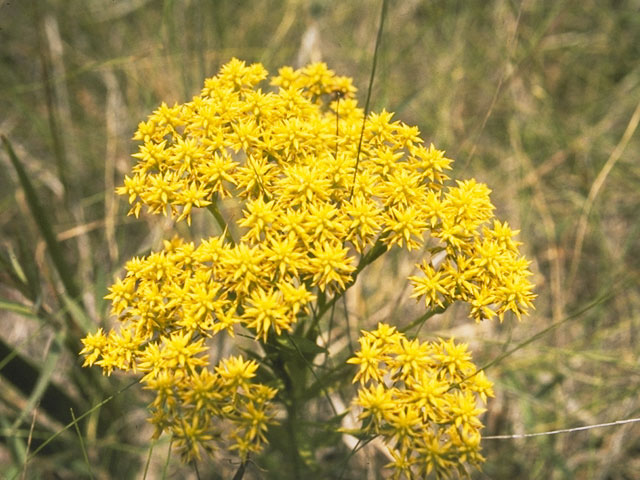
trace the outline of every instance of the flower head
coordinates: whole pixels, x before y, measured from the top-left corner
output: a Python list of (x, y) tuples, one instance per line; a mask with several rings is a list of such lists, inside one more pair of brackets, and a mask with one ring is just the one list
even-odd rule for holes
[(450, 476), (455, 470), (464, 471), (464, 463), (478, 465), (482, 460), (480, 453), (480, 432), (482, 425), (478, 417), (485, 410), (478, 406), (478, 400), (485, 402), (488, 396), (493, 396), (491, 385), (482, 372), (477, 371), (464, 344), (457, 344), (453, 340), (421, 343), (417, 340), (410, 340), (387, 325), (380, 324), (375, 332), (364, 332), (360, 339), (361, 349), (347, 362), (361, 365), (354, 379), (359, 383), (358, 395), (353, 404), (360, 409), (363, 432), (381, 435), (395, 461), (387, 466), (395, 470), (395, 478), (425, 475), (435, 471), (438, 476)]
[[(315, 63), (297, 70), (284, 66), (270, 81), (273, 92), (259, 86), (269, 75), (262, 65), (232, 59), (213, 77), (206, 79), (200, 94), (183, 104), (162, 104), (139, 126), (133, 138), (140, 142), (134, 167), (116, 192), (126, 196), (136, 218), (143, 210), (189, 223), (198, 208), (211, 211), (219, 228), (217, 234), (193, 243), (177, 237), (164, 243), (164, 249), (127, 262), (125, 276), (110, 287), (108, 296), (120, 327), (105, 334), (101, 329), (83, 339), (85, 365), (99, 365), (107, 375), (116, 369), (142, 372), (144, 386), (157, 394), (150, 407), (157, 434), (171, 430), (185, 459), (199, 458), (201, 449), (210, 451), (223, 430), (227, 441), (243, 458), (265, 445), (265, 430), (273, 420), (272, 401), (278, 391), (257, 381), (258, 362), (232, 356), (210, 366), (208, 338), (244, 329), (263, 345), (320, 312), (318, 305), (343, 294), (374, 254), (393, 247), (428, 252), (416, 276), (410, 277), (415, 297), (424, 301), (427, 309), (444, 308), (456, 300), (469, 303), (473, 319), (526, 314), (534, 299), (528, 262), (520, 254), (509, 225), (494, 221), (488, 186), (469, 180), (447, 185), (451, 161), (433, 145), (425, 146), (417, 127), (407, 125), (385, 110), (366, 114), (358, 105), (351, 79), (336, 75), (325, 63)], [(473, 406), (476, 396), (484, 401), (493, 394), (487, 378), (476, 372), (464, 345), (447, 342), (428, 344), (408, 339), (393, 327), (384, 324), (360, 338), (360, 351), (347, 362), (359, 366), (354, 381), (362, 385), (357, 401), (371, 430), (393, 442), (394, 468), (403, 473), (415, 469), (440, 472), (456, 464), (455, 455), (464, 455), (469, 463), (478, 463), (479, 411)]]

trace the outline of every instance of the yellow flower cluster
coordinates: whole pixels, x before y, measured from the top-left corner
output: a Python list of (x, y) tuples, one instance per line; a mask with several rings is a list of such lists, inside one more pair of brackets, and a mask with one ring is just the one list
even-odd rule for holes
[[(424, 250), (428, 256), (419, 267), (423, 274), (411, 278), (415, 297), (423, 298), (428, 308), (445, 307), (457, 300), (469, 302), (473, 319), (526, 313), (533, 299), (529, 268), (508, 225), (495, 221), (487, 187), (472, 180), (446, 186), (451, 160), (433, 146), (425, 146), (417, 128), (394, 120), (389, 112), (365, 114), (354, 98), (355, 89), (349, 78), (336, 76), (323, 62), (296, 70), (284, 66), (270, 82), (278, 91), (264, 91), (257, 85), (268, 76), (263, 66), (232, 59), (215, 77), (207, 79), (200, 95), (183, 104), (162, 105), (138, 126), (134, 139), (141, 142), (133, 172), (116, 191), (128, 197), (132, 214), (138, 216), (144, 204), (151, 213), (160, 213), (190, 222), (193, 208), (209, 208), (220, 228), (220, 233), (196, 244), (177, 238), (165, 242), (162, 250), (127, 262), (125, 276), (109, 288), (113, 314), (121, 321), (119, 331), (99, 332), (84, 339), (85, 365), (97, 364), (109, 375), (114, 369), (144, 372), (143, 382), (158, 395), (151, 406), (157, 431), (172, 430), (187, 458), (198, 458), (198, 445), (208, 448), (218, 418), (233, 422), (232, 444), (244, 457), (262, 446), (266, 426), (274, 420), (269, 404), (278, 392), (251, 380), (259, 365), (237, 357), (213, 366), (208, 363), (206, 340), (224, 330), (233, 336), (236, 329), (245, 328), (263, 345), (312, 317), (305, 336), (316, 327), (328, 296), (339, 297), (367, 264), (392, 246)], [(453, 396), (460, 405), (469, 400), (468, 390), (457, 386)], [(467, 365), (448, 374), (470, 370)]]
[(478, 465), (485, 459), (480, 455), (481, 423), (478, 416), (486, 410), (477, 406), (479, 398), (484, 404), (493, 394), (492, 385), (482, 371), (477, 371), (465, 344), (458, 344), (453, 341), (425, 342), (410, 340), (389, 325), (379, 324), (375, 331), (363, 333), (359, 340), (361, 349), (347, 362), (360, 366), (354, 380), (361, 383), (354, 404), (361, 408), (364, 433), (382, 436), (394, 460), (386, 466), (394, 469), (393, 478), (424, 478), (433, 471), (438, 478), (465, 472), (464, 464)]
[(490, 318), (510, 310), (519, 316), (530, 307), (533, 297), (527, 261), (520, 254), (509, 225), (496, 222), (488, 229), (493, 211), (487, 187), (472, 180), (444, 188), (451, 161), (432, 146), (425, 147), (417, 129), (392, 119), (391, 112), (371, 113), (365, 125), (362, 145), (359, 140), (363, 112), (352, 98), (354, 89), (349, 78), (338, 77), (321, 62), (299, 70), (283, 67), (271, 83), (281, 88), (277, 94), (254, 88), (268, 74), (260, 64), (248, 65), (235, 59), (223, 67), (219, 75), (207, 80), (200, 96), (187, 103), (170, 107), (164, 104), (140, 125), (134, 138), (142, 142), (132, 177), (127, 177), (118, 192), (129, 196), (133, 214), (138, 215), (144, 203), (154, 214), (168, 210), (178, 218), (190, 220), (191, 208), (211, 205), (230, 195), (245, 201), (245, 210), (237, 225), (244, 228), (238, 257), (255, 247), (257, 257), (251, 266), (238, 259), (243, 269), (267, 263), (267, 278), (276, 270), (278, 278), (311, 276), (311, 286), (344, 288), (356, 266), (350, 251), (362, 253), (376, 242), (413, 249), (425, 247), (425, 233), (438, 240), (448, 255), (438, 268), (428, 259), (421, 266), (424, 277), (412, 277), (415, 296), (424, 296), (428, 308), (460, 300), (471, 303), (474, 319)]
[[(83, 339), (85, 365), (98, 364), (108, 375), (115, 369), (145, 373), (141, 381), (157, 395), (150, 407), (157, 437), (166, 429), (173, 434), (174, 442), (186, 460), (200, 458), (200, 446), (210, 452), (214, 437), (225, 436), (244, 459), (249, 453), (259, 451), (265, 440), (264, 433), (274, 414), (270, 401), (275, 397), (277, 390), (252, 381), (259, 364), (239, 357), (224, 359), (214, 368), (210, 367), (205, 340), (223, 329), (233, 335), (233, 325), (240, 321), (237, 304), (231, 298), (231, 293), (215, 279), (216, 245), (222, 253), (222, 243), (204, 242), (199, 249), (177, 238), (170, 242), (165, 240), (165, 250), (142, 259), (135, 258), (126, 264), (127, 276), (113, 285), (107, 298), (112, 300), (112, 311), (123, 322), (119, 332), (112, 330), (107, 334), (101, 329)], [(299, 304), (306, 301), (308, 294), (300, 295), (298, 288), (289, 287), (288, 296), (279, 298), (279, 308), (299, 308)], [(253, 315), (247, 308), (246, 319)]]
[[(237, 450), (243, 461), (251, 452), (259, 452), (266, 441), (265, 434), (268, 424), (272, 423), (273, 409), (271, 402), (278, 390), (252, 381), (259, 364), (252, 360), (246, 361), (241, 356), (223, 359), (213, 370), (206, 368), (185, 371), (169, 364), (180, 359), (180, 348), (188, 356), (189, 338), (177, 333), (161, 347), (148, 349), (140, 363), (140, 370), (148, 372), (142, 380), (146, 384), (145, 388), (156, 392), (156, 399), (150, 404), (151, 420), (156, 426), (156, 439), (167, 427), (172, 434), (173, 443), (187, 461), (200, 458), (200, 449), (211, 452), (215, 446), (211, 442), (217, 437), (221, 437), (231, 444), (230, 450)], [(160, 359), (160, 368), (156, 363)], [(162, 362), (168, 364), (164, 368)]]
[[(422, 262), (417, 268), (425, 275), (408, 277), (413, 286), (412, 297), (424, 297), (427, 308), (444, 307), (458, 300), (469, 303), (471, 307), (470, 316), (478, 321), (498, 316), (501, 322), (506, 311), (512, 311), (520, 319), (533, 304), (533, 285), (528, 278), (531, 274), (528, 260), (519, 253), (518, 247), (521, 243), (512, 238), (518, 232), (510, 229), (507, 223), (494, 220), (492, 229), (485, 226), (479, 227), (490, 218), (491, 206), (489, 202), (487, 186), (469, 182), (459, 182), (459, 187), (449, 191), (453, 194), (443, 202), (452, 214), (442, 216), (443, 223), (431, 232), (433, 236), (440, 239), (445, 246), (441, 249), (446, 253), (441, 262), (435, 262), (436, 256)], [(464, 218), (464, 207), (456, 206), (455, 197), (483, 203), (482, 207), (488, 212), (475, 218)], [(460, 223), (448, 224), (452, 219)], [(474, 227), (464, 231), (465, 225)], [(475, 212), (483, 211), (479, 207)]]
[(179, 330), (149, 342), (142, 348), (139, 339), (134, 340), (126, 329), (119, 335), (112, 331), (107, 335), (101, 329), (82, 340), (85, 346), (81, 353), (86, 356), (85, 365), (99, 364), (109, 374), (113, 368), (139, 371), (146, 374), (141, 380), (146, 388), (155, 392), (155, 398), (149, 406), (151, 413), (150, 421), (156, 425), (155, 439), (167, 429), (171, 432), (174, 444), (186, 461), (201, 458), (200, 450), (213, 451), (213, 439), (221, 437), (245, 460), (250, 452), (258, 452), (266, 441), (265, 434), (268, 424), (273, 423), (273, 408), (270, 402), (276, 395), (277, 390), (252, 381), (259, 364), (252, 360), (248, 361), (239, 356), (223, 359), (215, 368), (210, 369), (203, 336), (195, 340), (189, 331)]

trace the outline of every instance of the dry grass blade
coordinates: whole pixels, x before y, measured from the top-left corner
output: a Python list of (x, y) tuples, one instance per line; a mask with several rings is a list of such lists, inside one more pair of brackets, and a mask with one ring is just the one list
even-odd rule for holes
[(500, 435), (484, 436), (482, 440), (494, 440), (517, 439), (529, 438), (541, 436), (546, 436), (590, 430), (600, 428), (625, 425), (632, 423), (640, 422), (640, 418), (632, 418), (630, 419), (618, 420), (616, 421), (570, 428), (560, 429), (542, 432), (507, 435)]
[(594, 205), (595, 200), (604, 184), (611, 171), (622, 156), (637, 128), (640, 121), (640, 101), (634, 111), (619, 142), (611, 153), (592, 185), (582, 210), (578, 223), (575, 242), (573, 248), (571, 266), (569, 272), (568, 283), (572, 285), (579, 267), (585, 236), (588, 228), (588, 219)]

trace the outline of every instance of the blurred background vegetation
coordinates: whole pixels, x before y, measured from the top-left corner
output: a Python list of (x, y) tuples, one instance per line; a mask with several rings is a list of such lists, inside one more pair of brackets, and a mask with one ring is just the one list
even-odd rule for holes
[[(276, 0), (44, 0), (29, 2), (5, 0), (0, 7), (0, 128), (16, 153), (0, 152), (0, 476), (11, 478), (141, 478), (149, 456), (148, 478), (194, 476), (193, 470), (167, 454), (167, 442), (158, 442), (150, 453), (144, 393), (129, 377), (103, 377), (94, 369), (82, 369), (77, 353), (84, 332), (110, 326), (105, 291), (131, 256), (148, 252), (177, 229), (162, 217), (127, 218), (126, 200), (113, 194), (130, 167), (136, 146), (130, 139), (137, 125), (161, 102), (185, 102), (198, 93), (203, 81), (232, 57), (262, 62), (272, 74), (281, 66), (323, 60), (339, 74), (353, 77), (364, 102), (380, 12), (380, 1)], [(519, 229), (524, 251), (533, 263), (538, 296), (536, 312), (519, 324), (515, 318), (475, 325), (457, 308), (429, 321), (421, 336), (451, 335), (470, 344), (477, 364), (484, 365), (558, 321), (558, 326), (487, 369), (497, 391), (485, 417), (486, 435), (521, 434), (640, 417), (640, 262), (640, 135), (636, 131), (640, 117), (640, 2), (636, 0), (390, 0), (372, 94), (372, 109), (393, 111), (405, 123), (418, 125), (424, 138), (456, 159), (453, 178), (474, 177), (490, 186), (499, 217)], [(628, 424), (566, 434), (483, 442), (487, 464), (473, 478), (632, 479), (640, 473), (640, 424)], [(385, 320), (399, 325), (419, 315), (421, 306), (409, 300), (406, 276), (413, 271), (415, 258), (393, 255), (378, 262), (347, 296), (348, 318), (338, 317), (332, 335), (339, 342), (354, 338), (358, 329)], [(344, 478), (381, 478), (385, 457), (374, 443), (351, 458)], [(231, 478), (238, 463), (223, 455), (197, 465), (203, 478)], [(245, 478), (278, 478), (278, 459), (267, 456), (248, 466)], [(114, 394), (115, 398), (54, 439), (26, 464), (27, 456), (75, 417)], [(210, 221), (197, 217), (190, 232), (180, 225), (180, 234), (197, 239), (210, 233)], [(335, 448), (311, 453), (322, 462), (347, 451)]]

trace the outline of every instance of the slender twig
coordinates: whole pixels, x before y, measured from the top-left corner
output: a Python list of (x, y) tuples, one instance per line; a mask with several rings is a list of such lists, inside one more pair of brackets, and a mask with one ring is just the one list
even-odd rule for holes
[(173, 441), (173, 435), (171, 435), (167, 453), (167, 457), (165, 463), (163, 467), (162, 478), (164, 480), (167, 478), (167, 474), (171, 456)]
[(347, 306), (346, 291), (344, 295), (342, 295), (344, 312), (346, 331), (347, 338), (348, 342), (348, 347), (351, 355), (353, 355), (354, 351), (351, 332), (350, 319)]
[(541, 436), (562, 434), (563, 433), (569, 433), (588, 430), (605, 427), (616, 426), (633, 423), (640, 422), (640, 418), (629, 418), (631, 419), (619, 420), (605, 423), (589, 425), (578, 427), (561, 429), (543, 432), (519, 434), (505, 435), (483, 436), (482, 439), (485, 440), (520, 439)]
[(240, 465), (235, 474), (234, 475), (232, 480), (242, 480), (243, 477), (246, 470), (247, 461), (243, 461)]
[(103, 400), (66, 425), (46, 440), (32, 453), (27, 457), (26, 462), (28, 462), (34, 458), (38, 453), (57, 437), (76, 424), (76, 423), (100, 408), (131, 387), (139, 382), (139, 380), (135, 380), (128, 384), (113, 394)]
[(359, 439), (355, 446), (352, 449), (347, 457), (344, 461), (342, 470), (338, 479), (339, 480), (343, 478), (347, 468), (348, 463), (355, 453), (363, 448), (377, 437), (376, 435), (364, 440)]
[[(33, 436), (33, 432), (35, 428), (36, 419), (38, 410), (38, 406), (37, 403), (35, 408), (34, 408), (32, 420), (29, 431), (28, 436), (26, 448), (26, 452), (27, 456), (30, 449)], [(27, 467), (27, 463), (25, 461), (22, 473), (22, 480), (26, 479)]]
[(197, 461), (193, 459), (191, 463), (193, 468), (196, 475), (197, 480), (199, 480), (201, 479), (198, 468)]
[(577, 271), (585, 237), (588, 225), (588, 219), (596, 199), (609, 174), (624, 152), (629, 142), (633, 136), (640, 122), (640, 101), (634, 111), (620, 140), (610, 155), (607, 161), (598, 174), (592, 185), (585, 203), (578, 223), (576, 237), (573, 250), (568, 282), (569, 285), (573, 284)]
[(149, 450), (146, 461), (143, 474), (143, 480), (146, 480), (150, 464), (152, 453), (156, 442), (157, 441), (153, 440), (150, 445)]
[(431, 310), (429, 310), (419, 317), (411, 322), (406, 326), (401, 329), (400, 328), (400, 332), (405, 333), (413, 328), (418, 325), (422, 326), (426, 320), (437, 314), (443, 313), (447, 309), (449, 305), (445, 305), (444, 307), (437, 307)]
[(331, 345), (332, 337), (332, 333), (334, 325), (335, 315), (335, 302), (331, 309), (329, 320), (329, 324), (327, 330), (327, 337), (325, 345), (326, 351), (324, 361), (324, 365), (326, 365), (330, 358), (329, 350)]
[[(314, 370), (313, 366), (309, 360), (303, 354), (291, 335), (287, 332), (285, 332), (287, 337), (294, 347), (296, 351), (300, 357), (304, 362), (306, 366), (318, 383), (321, 385), (320, 379)], [(321, 389), (331, 408), (335, 416), (339, 416), (338, 412), (331, 399), (328, 392), (324, 386), (321, 386)]]
[(382, 0), (381, 15), (374, 50), (372, 66), (367, 93), (364, 110), (363, 120), (359, 140), (358, 146), (352, 186), (349, 198), (350, 201), (354, 192), (363, 139), (367, 116), (369, 111), (370, 101), (373, 82), (377, 65), (378, 53), (381, 42), (383, 29), (387, 8), (387, 0)]
[(332, 297), (329, 301), (325, 302), (323, 306), (319, 307), (317, 312), (314, 316), (313, 321), (307, 332), (307, 338), (313, 332), (317, 325), (317, 324), (326, 312), (331, 309), (338, 299), (342, 298), (346, 291), (354, 285), (361, 271), (380, 257), (387, 251), (387, 246), (382, 241), (382, 236), (369, 251), (361, 259), (356, 269), (353, 273), (350, 281), (346, 284), (345, 289)]
[(226, 222), (221, 213), (217, 205), (217, 201), (215, 201), (206, 207), (211, 212), (224, 235), (227, 240), (232, 246), (236, 246), (236, 242), (231, 233)]
[(584, 313), (596, 306), (614, 297), (618, 289), (612, 289), (583, 308), (550, 325), (512, 348), (503, 353), (460, 381), (451, 385), (448, 390), (449, 391), (460, 386), (463, 383), (474, 377), (482, 371), (484, 371), (497, 364), (514, 353), (544, 336), (564, 324), (579, 317)]
[(79, 428), (78, 424), (73, 408), (70, 409), (72, 418), (74, 421), (74, 427), (79, 439), (81, 451), (85, 462), (87, 466), (89, 475), (92, 480), (94, 477), (88, 457), (83, 438)]

